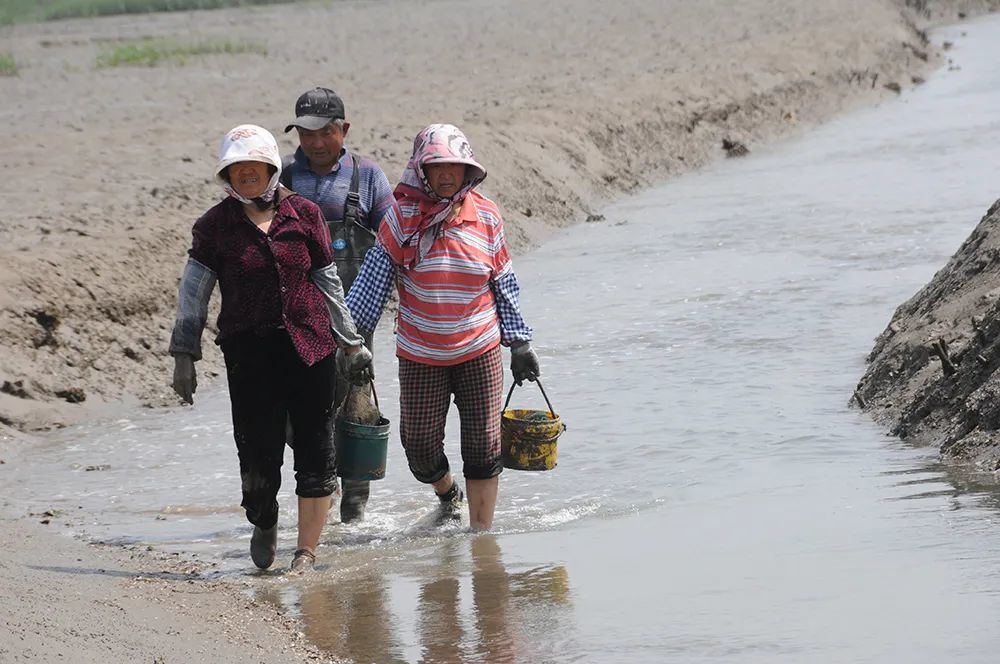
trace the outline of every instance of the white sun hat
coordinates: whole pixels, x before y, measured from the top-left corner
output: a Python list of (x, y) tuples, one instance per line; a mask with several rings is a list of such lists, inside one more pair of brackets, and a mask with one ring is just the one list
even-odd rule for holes
[(243, 124), (232, 129), (225, 134), (220, 145), (215, 172), (215, 179), (229, 194), (245, 203), (251, 202), (235, 192), (228, 181), (223, 176), (223, 172), (232, 164), (245, 161), (259, 161), (274, 166), (277, 170), (272, 176), (267, 188), (260, 198), (270, 202), (279, 181), (282, 164), (277, 143), (272, 134), (260, 126), (249, 124)]

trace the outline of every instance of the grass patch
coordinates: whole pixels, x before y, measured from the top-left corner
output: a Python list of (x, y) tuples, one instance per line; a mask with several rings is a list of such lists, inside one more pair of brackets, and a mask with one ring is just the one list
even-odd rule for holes
[(15, 76), (18, 72), (18, 67), (14, 56), (8, 52), (2, 52), (0, 55), (0, 76)]
[(190, 57), (220, 54), (248, 54), (267, 55), (267, 50), (263, 45), (255, 43), (225, 40), (217, 42), (207, 42), (191, 44), (183, 44), (153, 40), (132, 40), (116, 44), (97, 56), (97, 66), (102, 68), (122, 66), (155, 66), (164, 62), (177, 62), (182, 64)]
[(297, 0), (0, 0), (0, 24), (73, 18), (169, 11), (182, 11), (290, 3)]
[(31, 20), (39, 20), (40, 16), (38, 15), (39, 5), (45, 4), (38, 0), (3, 0), (0, 4), (0, 24), (7, 25), (16, 22)]

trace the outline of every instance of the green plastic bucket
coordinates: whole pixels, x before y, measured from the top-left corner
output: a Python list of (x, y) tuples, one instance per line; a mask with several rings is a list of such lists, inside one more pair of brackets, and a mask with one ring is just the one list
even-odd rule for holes
[[(363, 425), (337, 418), (335, 422), (335, 441), (337, 458), (338, 476), (348, 480), (376, 480), (383, 479), (385, 475), (390, 424), (388, 419), (381, 416), (377, 425)], [(377, 395), (375, 401), (377, 407)]]
[(338, 474), (341, 478), (352, 480), (376, 480), (383, 479), (385, 475), (389, 434), (389, 420), (382, 417), (377, 425), (362, 425), (338, 419), (335, 425)]

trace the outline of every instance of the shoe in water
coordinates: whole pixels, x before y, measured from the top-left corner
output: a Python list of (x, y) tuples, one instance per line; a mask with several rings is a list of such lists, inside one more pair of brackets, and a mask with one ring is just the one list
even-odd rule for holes
[(340, 502), (340, 515), (342, 523), (349, 523), (362, 520), (364, 516), (365, 507), (370, 493), (370, 482), (361, 480), (343, 480), (343, 491)]
[(446, 493), (437, 495), (440, 502), (438, 520), (441, 523), (451, 520), (457, 520), (461, 519), (462, 508), (464, 501), (464, 493), (455, 481), (452, 486)]
[(265, 530), (255, 525), (251, 540), (250, 547), (251, 557), (255, 565), (261, 569), (268, 569), (273, 563), (275, 558), (277, 545), (277, 523), (272, 528)]
[(307, 549), (298, 549), (295, 553), (290, 568), (290, 572), (300, 574), (313, 570), (314, 568), (316, 557), (314, 553)]

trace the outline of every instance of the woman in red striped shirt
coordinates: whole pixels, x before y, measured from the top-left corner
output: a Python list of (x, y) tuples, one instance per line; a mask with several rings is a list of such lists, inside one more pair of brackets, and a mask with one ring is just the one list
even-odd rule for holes
[(436, 124), (423, 129), (414, 140), (413, 154), (394, 193), (397, 202), (384, 217), (377, 239), (346, 299), (353, 318), (361, 330), (374, 330), (394, 282), (398, 290), (400, 302), (397, 324), (397, 355), (399, 359), (401, 439), (411, 471), (419, 481), (432, 485), (441, 502), (443, 517), (458, 517), (463, 494), (453, 477), (444, 450), (445, 422), (452, 394), (460, 413), (463, 468), (468, 494), (470, 525), (476, 529), (491, 529), (502, 465), (500, 456), (500, 416), (503, 385), (500, 345), (511, 346), (511, 367), (515, 381), (534, 380), (540, 373), (538, 359), (530, 345), (532, 331), (521, 317), (518, 286), (505, 241), (502, 218), (496, 205), (474, 189), (486, 178), (486, 171), (475, 159), (466, 136), (454, 125)]

